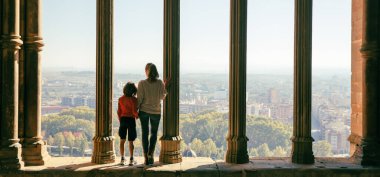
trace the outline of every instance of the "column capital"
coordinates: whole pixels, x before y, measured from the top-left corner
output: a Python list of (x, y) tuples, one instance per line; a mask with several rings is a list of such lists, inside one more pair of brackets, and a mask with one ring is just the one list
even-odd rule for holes
[(43, 38), (39, 36), (25, 36), (23, 39), (24, 43), (23, 46), (33, 48), (33, 49), (38, 51), (38, 52), (42, 51), (43, 48), (45, 44), (44, 45)]
[(23, 45), (23, 40), (22, 42), (21, 37), (20, 35), (2, 35), (1, 40), (3, 50), (4, 49), (15, 50), (20, 50), (21, 48), (22, 43)]

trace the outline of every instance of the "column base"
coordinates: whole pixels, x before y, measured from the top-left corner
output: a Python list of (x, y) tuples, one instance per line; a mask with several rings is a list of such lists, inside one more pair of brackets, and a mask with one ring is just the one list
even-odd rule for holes
[(353, 156), (356, 150), (358, 145), (361, 144), (362, 138), (362, 137), (354, 133), (351, 133), (347, 140), (350, 142), (350, 156)]
[(246, 137), (239, 137), (235, 138), (227, 138), (227, 150), (226, 154), (225, 159), (227, 163), (242, 164), (247, 163), (249, 162), (249, 158), (247, 148), (247, 144), (248, 138)]
[(24, 139), (22, 147), (22, 159), (24, 162), (25, 166), (38, 166), (45, 165), (47, 160), (50, 158), (49, 153), (48, 155), (46, 143), (42, 140), (32, 141), (37, 139), (34, 139), (31, 138), (29, 139)]
[(9, 146), (2, 146), (0, 149), (0, 170), (8, 170), (20, 169), (24, 164), (21, 160), (21, 144), (17, 143), (16, 143)]
[(354, 154), (351, 156), (351, 160), (355, 163), (365, 166), (380, 166), (380, 143), (376, 141), (368, 139), (362, 139), (362, 140), (360, 144), (357, 144)]
[(173, 164), (174, 163), (178, 163), (182, 162), (182, 154), (180, 150), (180, 144), (182, 140), (182, 138), (181, 136), (178, 136), (174, 137), (163, 137), (160, 139), (161, 143), (161, 149), (159, 159), (160, 162), (165, 163)]
[(315, 140), (311, 137), (296, 137), (298, 138), (292, 137), (291, 139), (293, 143), (292, 144), (292, 150), (291, 155), (292, 163), (303, 164), (313, 164), (314, 162), (314, 157), (312, 149), (312, 142)]
[(92, 163), (103, 164), (110, 163), (114, 163), (115, 161), (114, 141), (114, 137), (112, 136), (108, 136), (110, 137), (95, 137), (93, 138), (94, 146), (92, 157)]

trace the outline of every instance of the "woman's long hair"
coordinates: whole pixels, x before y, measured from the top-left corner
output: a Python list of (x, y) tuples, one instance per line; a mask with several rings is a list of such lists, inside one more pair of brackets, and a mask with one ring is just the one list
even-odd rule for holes
[(147, 73), (147, 78), (148, 76), (147, 80), (152, 82), (157, 80), (159, 77), (159, 76), (156, 66), (152, 63), (147, 63), (145, 69), (145, 70)]

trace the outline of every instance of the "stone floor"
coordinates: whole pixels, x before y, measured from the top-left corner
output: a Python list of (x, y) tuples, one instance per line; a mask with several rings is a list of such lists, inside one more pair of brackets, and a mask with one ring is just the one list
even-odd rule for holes
[(317, 177), (321, 176), (334, 177), (380, 177), (380, 168), (372, 167), (364, 167), (350, 163), (347, 159), (331, 159), (327, 158), (321, 159), (317, 159), (315, 165), (305, 165), (291, 164), (287, 158), (265, 159), (251, 159), (250, 163), (238, 165), (234, 164), (228, 164), (221, 161), (214, 161), (209, 158), (184, 158), (182, 163), (174, 164), (162, 164), (157, 162), (152, 166), (146, 166), (142, 165), (143, 159), (138, 157), (137, 160), (139, 164), (133, 167), (125, 166), (121, 166), (116, 163), (99, 165), (91, 163), (89, 157), (82, 158), (62, 157), (55, 157), (48, 160), (48, 165), (36, 167), (24, 167), (20, 170), (16, 171), (0, 171), (0, 177), (19, 177), (23, 176), (32, 177), (114, 177), (128, 176), (133, 177), (151, 177), (155, 176), (160, 177), (224, 177), (257, 177)]

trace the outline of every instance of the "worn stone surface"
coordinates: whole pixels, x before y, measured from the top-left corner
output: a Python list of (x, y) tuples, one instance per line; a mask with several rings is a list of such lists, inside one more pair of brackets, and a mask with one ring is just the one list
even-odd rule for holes
[(209, 158), (183, 158), (183, 162), (174, 164), (164, 164), (156, 161), (153, 166), (147, 166), (143, 165), (143, 157), (135, 157), (139, 164), (133, 167), (125, 166), (121, 166), (117, 163), (105, 164), (95, 164), (90, 162), (91, 158), (87, 157), (83, 158), (59, 157), (48, 160), (46, 166), (28, 167), (24, 167), (20, 170), (16, 171), (0, 171), (0, 177), (20, 177), (24, 176), (33, 177), (103, 177), (118, 177), (122, 176), (137, 177), (151, 177), (149, 176), (159, 177), (226, 177), (289, 177), (376, 177), (380, 176), (380, 168), (376, 167), (365, 167), (352, 163), (348, 159), (326, 158), (316, 158), (315, 164), (307, 165), (291, 163), (289, 158), (276, 158), (250, 159), (250, 162), (245, 164), (232, 164), (221, 161), (214, 161)]

